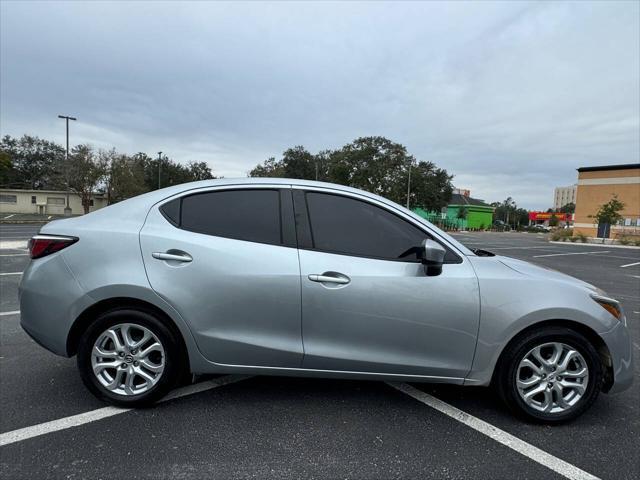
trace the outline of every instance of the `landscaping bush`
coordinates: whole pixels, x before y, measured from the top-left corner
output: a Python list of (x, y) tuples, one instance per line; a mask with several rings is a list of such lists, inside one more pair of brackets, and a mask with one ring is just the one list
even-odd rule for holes
[(550, 239), (553, 241), (565, 241), (573, 235), (573, 229), (557, 229), (550, 233)]

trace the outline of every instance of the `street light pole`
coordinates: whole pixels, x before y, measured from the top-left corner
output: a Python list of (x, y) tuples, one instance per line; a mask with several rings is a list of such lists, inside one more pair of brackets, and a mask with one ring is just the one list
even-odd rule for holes
[(408, 176), (407, 193), (407, 197), (406, 208), (409, 209), (410, 207), (410, 198), (411, 178), (411, 172), (412, 162), (409, 163)]
[(161, 187), (161, 157), (162, 151), (159, 151), (158, 154), (158, 189), (162, 188)]
[(66, 123), (66, 148), (65, 159), (66, 181), (66, 206), (64, 210), (65, 216), (70, 216), (72, 212), (69, 202), (69, 166), (68, 162), (69, 156), (69, 121), (75, 121), (78, 119), (70, 116), (58, 115), (58, 118), (65, 119)]

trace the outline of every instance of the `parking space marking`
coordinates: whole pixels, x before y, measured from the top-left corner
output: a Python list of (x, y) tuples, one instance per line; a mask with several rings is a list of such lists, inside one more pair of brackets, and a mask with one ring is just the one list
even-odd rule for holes
[[(134, 408), (126, 408), (110, 406), (75, 415), (23, 428), (0, 434), (0, 447), (50, 433), (75, 427), (131, 411)], [(250, 378), (252, 376), (242, 375), (229, 375), (185, 387), (175, 390), (157, 403), (159, 403), (202, 392)]]
[(29, 255), (25, 253), (22, 253), (18, 254), (0, 254), (0, 257), (6, 257), (21, 256), (25, 256)]
[(492, 425), (422, 391), (405, 383), (387, 382), (392, 387), (413, 398), (485, 435), (507, 447), (569, 479), (576, 480), (599, 480), (597, 477), (534, 446)]
[(620, 268), (625, 268), (633, 266), (640, 265), (640, 262), (636, 262), (634, 263), (627, 264), (625, 265), (621, 265)]
[(557, 256), (578, 255), (602, 254), (609, 253), (611, 252), (609, 251), (593, 251), (591, 252), (576, 252), (564, 253), (548, 254), (533, 256), (533, 258), (552, 257)]
[(4, 217), (4, 219), (8, 219), (13, 217), (14, 215), (15, 217), (15, 214), (11, 214), (9, 215)]
[(21, 313), (19, 312), (21, 311), (18, 310), (14, 311), (0, 312), (0, 316), (4, 316), (17, 315)]
[(0, 273), (0, 276), (20, 275), (22, 275), (23, 272), (9, 272), (5, 273)]

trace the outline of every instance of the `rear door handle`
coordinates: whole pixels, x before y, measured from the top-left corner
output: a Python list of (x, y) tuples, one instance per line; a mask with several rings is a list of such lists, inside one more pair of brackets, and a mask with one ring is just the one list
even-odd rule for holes
[(325, 272), (324, 274), (312, 274), (308, 275), (309, 280), (314, 282), (327, 283), (343, 284), (347, 284), (351, 281), (348, 277), (342, 274), (329, 274), (329, 272)]
[(192, 257), (186, 253), (180, 254), (171, 253), (163, 252), (153, 252), (152, 257), (156, 259), (168, 261), (187, 262), (192, 262)]

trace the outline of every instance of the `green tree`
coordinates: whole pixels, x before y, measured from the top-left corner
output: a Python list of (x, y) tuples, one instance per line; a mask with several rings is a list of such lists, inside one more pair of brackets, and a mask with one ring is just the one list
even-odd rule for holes
[(560, 213), (571, 214), (575, 213), (575, 203), (571, 202), (571, 203), (566, 204), (559, 209), (559, 211)]
[(108, 202), (110, 204), (114, 203), (139, 195), (148, 191), (147, 187), (144, 180), (144, 164), (139, 157), (117, 154), (114, 149), (110, 151), (101, 153), (108, 166), (105, 184)]
[[(437, 167), (431, 162), (420, 161), (411, 171), (411, 191), (410, 206), (415, 207), (420, 207), (428, 211), (439, 211), (448, 204), (451, 198), (453, 187), (452, 183), (453, 176), (448, 174), (446, 170)], [(406, 185), (401, 185), (402, 189), (406, 188)]]
[(468, 210), (466, 206), (463, 206), (459, 208), (456, 216), (457, 218), (463, 220), (467, 218), (468, 214)]
[(550, 227), (554, 227), (558, 225), (559, 221), (557, 216), (555, 214), (553, 212), (549, 220), (549, 225)]
[(618, 195), (613, 195), (610, 201), (600, 206), (596, 214), (589, 217), (595, 219), (598, 224), (607, 224), (614, 225), (620, 222), (623, 218), (620, 212), (625, 208), (625, 204), (618, 200)]
[(262, 177), (281, 178), (285, 178), (284, 172), (281, 161), (276, 161), (275, 157), (270, 157), (263, 163), (258, 165), (251, 170), (248, 174), (249, 177)]
[(79, 145), (74, 147), (69, 157), (68, 168), (69, 188), (80, 196), (85, 215), (89, 213), (90, 203), (93, 193), (95, 193), (104, 180), (108, 170), (108, 161), (104, 156), (96, 155), (91, 146), (87, 145)]
[[(406, 203), (406, 197), (409, 167), (416, 164), (415, 158), (407, 153), (406, 147), (382, 137), (361, 137), (346, 145), (329, 155), (328, 177), (333, 182), (354, 187), (377, 194), (402, 204)], [(419, 172), (412, 171), (414, 179), (413, 185), (419, 185)], [(415, 206), (415, 202), (410, 202)]]
[(512, 197), (508, 197), (501, 202), (495, 202), (491, 203), (491, 206), (495, 207), (494, 217), (499, 220), (501, 220), (508, 224), (513, 220), (514, 214), (518, 208), (516, 202)]
[(0, 150), (0, 185), (5, 185), (10, 183), (10, 179), (13, 172), (13, 166), (10, 155), (7, 151)]
[(210, 168), (206, 162), (187, 162), (187, 169), (190, 175), (191, 181), (195, 181), (211, 179), (215, 178)]
[(302, 146), (296, 146), (283, 152), (282, 158), (278, 161), (273, 157), (269, 158), (262, 164), (257, 166), (249, 172), (249, 177), (276, 177), (283, 178), (312, 179), (316, 179), (316, 164), (317, 158), (309, 152)]
[(380, 136), (376, 137), (361, 137), (337, 150), (325, 150), (313, 155), (300, 145), (285, 151), (281, 159), (270, 158), (250, 171), (249, 177), (278, 177), (321, 180), (362, 189), (382, 196), (406, 205), (409, 171), (411, 167), (411, 184), (410, 205), (422, 207), (427, 210), (440, 210), (450, 199), (452, 190), (451, 177), (444, 169), (437, 168), (432, 162), (417, 161), (402, 145)]
[(39, 189), (53, 189), (60, 188), (65, 184), (64, 177), (64, 161), (65, 151), (61, 145), (29, 135), (24, 135), (18, 139), (6, 135), (0, 143), (0, 150), (3, 154), (8, 156), (11, 164), (10, 169), (5, 171), (3, 175), (3, 185), (17, 186), (22, 188)]

